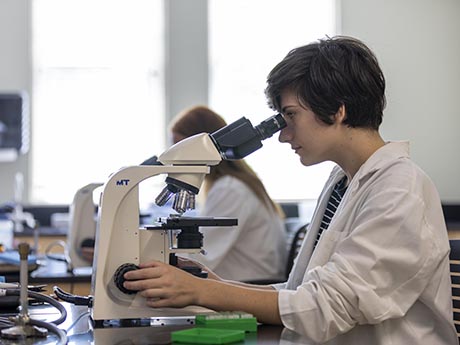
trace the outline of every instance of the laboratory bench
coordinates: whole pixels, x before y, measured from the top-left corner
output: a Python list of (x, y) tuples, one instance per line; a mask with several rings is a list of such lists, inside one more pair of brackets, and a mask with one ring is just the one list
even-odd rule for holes
[[(50, 226), (41, 226), (36, 229), (28, 229), (14, 234), (14, 242), (17, 244), (23, 242), (28, 243), (32, 249), (37, 246), (36, 253), (38, 268), (30, 272), (29, 277), (29, 283), (33, 285), (46, 285), (45, 292), (51, 295), (54, 284), (58, 286), (65, 291), (75, 294), (82, 295), (88, 295), (90, 292), (91, 278), (91, 269), (79, 269), (69, 273), (66, 262), (46, 258), (46, 251), (49, 247), (48, 253), (53, 255), (62, 256), (64, 252), (64, 248), (57, 243), (65, 243), (67, 239), (67, 229), (59, 228), (54, 228)], [(19, 273), (0, 272), (0, 275), (5, 276), (8, 282), (18, 281), (19, 277)]]
[[(23, 231), (14, 233), (14, 242), (17, 246), (18, 243), (25, 242), (29, 244), (30, 248), (36, 248), (38, 255), (45, 255), (46, 249), (53, 244), (58, 243), (61, 241), (65, 243), (67, 239), (67, 229), (63, 229), (48, 227), (39, 227), (36, 229), (26, 229)], [(65, 249), (61, 246), (57, 245), (55, 246), (53, 245), (49, 253), (63, 253)]]
[[(35, 206), (24, 206), (24, 212), (32, 214), (38, 226), (34, 229), (26, 227), (21, 231), (14, 231), (14, 243), (26, 242), (33, 248), (37, 250), (36, 255), (44, 255), (47, 248), (53, 243), (58, 243), (59, 241), (66, 242), (68, 230), (67, 225), (63, 226), (53, 226), (52, 221), (53, 216), (59, 214), (68, 214), (69, 210), (69, 206), (63, 205), (39, 205)], [(50, 252), (53, 253), (63, 253), (63, 248), (59, 246), (53, 246)]]
[[(58, 286), (63, 290), (70, 293), (85, 296), (90, 294), (91, 278), (91, 268), (83, 268), (77, 269), (72, 272), (68, 272), (66, 263), (50, 259), (38, 257), (37, 260), (38, 268), (30, 272), (28, 279), (30, 285), (44, 285), (44, 294), (53, 294), (53, 286)], [(4, 277), (6, 282), (19, 282), (19, 271), (13, 272), (0, 272), (0, 276)]]
[[(176, 322), (170, 323), (166, 317), (163, 325), (157, 322), (155, 326), (141, 327), (123, 327), (95, 328), (90, 326), (90, 320), (88, 308), (84, 306), (77, 306), (63, 302), (68, 314), (66, 320), (57, 327), (67, 331), (68, 340), (68, 344), (84, 344), (105, 345), (128, 344), (144, 345), (165, 344), (180, 344), (171, 341), (171, 332), (195, 327), (193, 321), (195, 317), (191, 317), (191, 321), (184, 318), (185, 322)], [(276, 344), (291, 345), (297, 344), (308, 345), (309, 343), (306, 339), (299, 335), (280, 326), (266, 325), (259, 324), (256, 332), (246, 332), (244, 341), (237, 342), (231, 344), (238, 345), (246, 344), (257, 345), (272, 345)], [(45, 305), (40, 306), (33, 306), (29, 308), (29, 312), (32, 318), (44, 321), (51, 321), (57, 319), (60, 314), (58, 310), (51, 306)], [(56, 344), (57, 337), (50, 333), (47, 338), (35, 341), (27, 342), (27, 344)], [(7, 340), (1, 340), (1, 344), (8, 345), (17, 343)]]

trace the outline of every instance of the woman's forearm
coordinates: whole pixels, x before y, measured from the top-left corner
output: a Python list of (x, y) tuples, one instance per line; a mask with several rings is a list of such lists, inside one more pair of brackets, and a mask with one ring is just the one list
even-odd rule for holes
[(240, 285), (234, 282), (217, 281), (209, 279), (203, 281), (202, 288), (199, 292), (197, 298), (197, 304), (217, 311), (245, 311), (255, 316), (259, 322), (278, 325), (282, 324), (279, 313), (278, 302), (278, 291), (268, 286), (259, 287), (247, 284)]
[(275, 291), (277, 290), (270, 285), (259, 285), (241, 282), (229, 280), (219, 279), (216, 280), (233, 285), (247, 288), (263, 290)]

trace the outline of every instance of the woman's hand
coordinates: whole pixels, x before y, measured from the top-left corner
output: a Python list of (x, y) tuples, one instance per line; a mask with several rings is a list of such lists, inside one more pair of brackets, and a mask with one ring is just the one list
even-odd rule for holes
[[(256, 286), (240, 286), (234, 283), (221, 280), (205, 279), (194, 276), (181, 269), (159, 261), (153, 261), (149, 263), (139, 265), (140, 269), (131, 271), (124, 274), (124, 288), (137, 291), (147, 300), (147, 305), (154, 308), (173, 307), (181, 308), (191, 305), (196, 305), (219, 311), (241, 310), (252, 314), (261, 322), (273, 324), (281, 324), (278, 305), (278, 292), (269, 286), (264, 289)], [(187, 261), (188, 265), (195, 261)], [(195, 263), (201, 267), (205, 267)]]
[(138, 291), (141, 295), (147, 299), (147, 305), (158, 308), (165, 307), (184, 307), (190, 305), (197, 305), (200, 292), (203, 291), (202, 285), (205, 283), (205, 279), (196, 277), (180, 269), (165, 263), (158, 261), (153, 261), (148, 263), (139, 265), (140, 269), (127, 272), (123, 277), (127, 280), (124, 284), (125, 288)]

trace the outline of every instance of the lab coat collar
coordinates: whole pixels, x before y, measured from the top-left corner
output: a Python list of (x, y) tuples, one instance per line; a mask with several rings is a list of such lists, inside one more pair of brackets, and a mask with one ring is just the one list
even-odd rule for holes
[(372, 173), (386, 166), (390, 163), (401, 158), (409, 158), (409, 141), (395, 141), (393, 142), (386, 142), (385, 145), (373, 153), (357, 172), (358, 179), (362, 176)]
[[(358, 182), (366, 178), (370, 175), (398, 159), (405, 158), (409, 158), (409, 141), (388, 141), (380, 148), (372, 154), (360, 168), (354, 177), (353, 180)], [(338, 182), (344, 175), (344, 171), (337, 165), (332, 171), (329, 183), (334, 184)]]

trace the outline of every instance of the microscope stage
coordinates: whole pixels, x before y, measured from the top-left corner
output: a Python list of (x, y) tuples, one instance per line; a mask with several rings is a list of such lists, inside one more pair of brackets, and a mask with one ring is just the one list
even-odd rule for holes
[(159, 218), (159, 222), (152, 225), (146, 225), (143, 227), (147, 230), (162, 230), (181, 229), (185, 227), (217, 226), (234, 226), (238, 224), (238, 220), (235, 218), (213, 217), (184, 217), (175, 216), (171, 217), (165, 217)]

